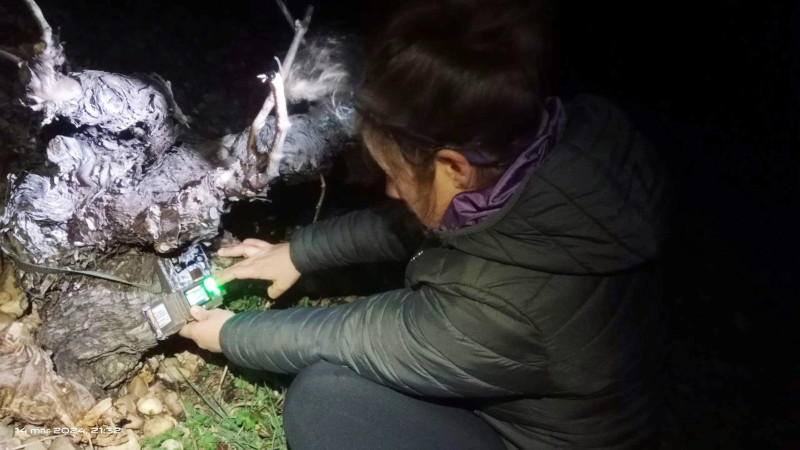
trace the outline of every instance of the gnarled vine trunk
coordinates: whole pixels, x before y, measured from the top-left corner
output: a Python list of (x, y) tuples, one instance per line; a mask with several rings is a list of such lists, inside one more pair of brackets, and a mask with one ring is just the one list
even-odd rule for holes
[[(306, 53), (297, 55), (298, 64), (284, 68), (288, 98), (312, 102), (308, 112), (280, 118), (282, 100), (273, 87), (271, 95), (278, 101), (278, 119), (271, 117), (257, 127), (211, 140), (193, 131), (172, 96), (170, 84), (156, 75), (127, 75), (91, 70), (68, 72), (64, 52), (34, 1), (25, 0), (42, 31), (42, 44), (34, 47), (37, 54), (24, 58), (2, 50), (0, 58), (18, 65), (25, 90), (22, 102), (39, 116), (35, 147), (44, 150), (44, 154), (28, 154), (16, 165), (25, 171), (11, 171), (7, 179), (9, 194), (0, 218), (4, 247), (29, 264), (97, 270), (137, 282), (150, 281), (158, 254), (174, 251), (190, 243), (214, 238), (220, 231), (220, 217), (234, 200), (267, 196), (269, 183), (279, 177), (315, 179), (329, 167), (337, 152), (353, 144), (351, 86), (339, 52), (348, 48), (336, 39), (327, 39), (325, 52), (309, 43)], [(86, 408), (86, 391), (97, 397), (128, 379), (140, 366), (141, 354), (158, 344), (142, 319), (140, 308), (156, 294), (109, 281), (52, 273), (41, 273), (26, 265), (19, 267), (19, 282), (42, 321), (34, 341), (52, 355), (55, 368), (38, 365), (42, 384), (75, 383), (73, 407)], [(34, 372), (0, 373), (0, 388), (8, 399), (16, 396), (14, 379)], [(19, 344), (20, 329), (7, 327), (0, 350)], [(55, 411), (48, 420), (64, 420), (63, 399), (43, 397)], [(41, 360), (41, 353), (34, 358), (10, 350), (3, 358), (19, 358), (17, 366)], [(298, 45), (310, 18), (310, 9), (304, 21), (296, 23)], [(269, 159), (268, 171), (256, 163)], [(33, 336), (22, 339), (30, 347)]]

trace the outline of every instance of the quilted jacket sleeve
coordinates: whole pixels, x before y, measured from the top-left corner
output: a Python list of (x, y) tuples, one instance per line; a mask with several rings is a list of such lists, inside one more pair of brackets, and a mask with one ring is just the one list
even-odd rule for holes
[(547, 382), (546, 351), (540, 335), (530, 323), (515, 316), (500, 304), (495, 305), (490, 295), (478, 302), (464, 297), (463, 286), (438, 286), (424, 285), (418, 289), (407, 288), (373, 295), (346, 305), (327, 308), (297, 308), (236, 314), (224, 324), (220, 336), (223, 353), (235, 364), (256, 369), (284, 373), (295, 373), (320, 360), (349, 367), (364, 377), (410, 394), (445, 397), (501, 396), (530, 393), (544, 389)]
[(359, 210), (301, 228), (293, 233), (290, 243), (290, 257), (300, 273), (306, 273), (329, 268), (346, 266), (351, 264), (407, 260), (423, 241), (424, 237), (423, 227), (416, 217), (399, 200), (389, 200), (374, 208)]

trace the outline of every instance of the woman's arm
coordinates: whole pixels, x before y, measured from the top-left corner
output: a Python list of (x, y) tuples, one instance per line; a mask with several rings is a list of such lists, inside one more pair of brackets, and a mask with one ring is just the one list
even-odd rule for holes
[(371, 296), (347, 305), (327, 308), (298, 308), (237, 314), (225, 322), (219, 336), (223, 352), (235, 364), (257, 369), (286, 373), (295, 373), (319, 360), (347, 366), (366, 378), (411, 394), (434, 396), (492, 396), (530, 393), (547, 385), (546, 352), (538, 331), (526, 320), (510, 315), (505, 307), (489, 294), (477, 301), (462, 296), (467, 286), (423, 286), (418, 289), (402, 289)]
[(293, 233), (290, 243), (290, 254), (292, 262), (300, 273), (307, 273), (323, 269), (361, 263), (408, 260), (424, 239), (423, 226), (401, 201), (387, 199), (385, 203), (373, 208), (356, 211), (298, 229)]

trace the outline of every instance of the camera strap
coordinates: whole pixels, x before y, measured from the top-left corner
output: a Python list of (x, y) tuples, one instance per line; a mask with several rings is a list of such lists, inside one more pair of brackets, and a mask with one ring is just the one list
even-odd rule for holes
[(85, 270), (81, 270), (63, 267), (53, 267), (30, 263), (23, 260), (6, 245), (6, 236), (3, 232), (3, 236), (0, 240), (0, 250), (8, 256), (21, 270), (49, 274), (65, 274), (82, 275), (97, 278), (138, 288), (154, 294), (159, 294), (164, 291), (161, 285), (157, 280), (149, 284), (132, 282), (123, 278), (99, 271)]

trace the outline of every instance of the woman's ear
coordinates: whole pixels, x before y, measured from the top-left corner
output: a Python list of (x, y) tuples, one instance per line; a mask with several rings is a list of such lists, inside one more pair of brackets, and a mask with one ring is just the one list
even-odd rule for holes
[(477, 168), (471, 165), (464, 155), (456, 151), (448, 149), (438, 150), (435, 158), (436, 170), (442, 174), (445, 180), (458, 190), (471, 190), (477, 188), (478, 174)]

